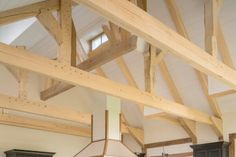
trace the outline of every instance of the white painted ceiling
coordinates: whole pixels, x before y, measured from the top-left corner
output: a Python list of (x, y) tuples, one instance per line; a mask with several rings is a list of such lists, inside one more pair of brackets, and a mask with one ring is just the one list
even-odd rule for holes
[[(41, 25), (37, 20), (30, 19), (5, 26), (0, 26), (0, 41), (3, 42), (14, 45), (24, 45), (32, 52), (52, 58), (57, 57), (57, 46), (54, 40)], [(170, 72), (181, 95), (185, 104), (206, 112), (212, 114), (211, 110), (203, 93), (200, 85), (194, 72), (193, 68), (177, 58), (171, 55), (167, 55), (165, 58)], [(200, 47), (204, 49), (204, 11), (203, 0), (177, 0), (177, 4), (190, 37), (191, 41)], [(73, 8), (73, 18), (75, 23), (77, 34), (85, 50), (89, 50), (86, 44), (86, 41), (101, 32), (101, 25), (106, 23), (106, 20), (94, 13), (85, 7), (80, 5)], [(228, 44), (234, 64), (236, 61), (236, 28), (236, 0), (225, 0), (220, 15), (220, 22), (222, 25), (226, 40)], [(144, 90), (143, 52), (135, 51), (124, 56), (127, 64), (140, 89)], [(173, 29), (175, 28), (167, 9), (164, 0), (148, 0), (148, 12)], [(136, 106), (132, 102), (123, 101), (123, 110), (129, 122), (137, 126), (141, 126), (142, 119)], [(113, 80), (127, 84), (127, 83), (119, 68), (113, 61), (103, 66), (102, 67), (108, 77)], [(6, 0), (0, 0), (0, 11), (37, 2), (40, 0), (16, 0), (12, 1)], [(156, 91), (158, 95), (162, 96), (168, 99), (173, 100), (158, 69), (156, 74), (157, 80)], [(228, 112), (236, 109), (235, 105), (236, 99), (236, 95), (232, 95), (219, 99), (219, 102), (222, 112)], [(75, 94), (76, 90), (72, 90), (67, 93), (67, 96)], [(152, 112), (154, 111), (149, 109), (145, 112)], [(9, 39), (9, 34), (13, 34)], [(91, 92), (88, 93), (90, 97)], [(22, 28), (21, 30), (16, 28)], [(17, 31), (13, 31), (15, 28)]]

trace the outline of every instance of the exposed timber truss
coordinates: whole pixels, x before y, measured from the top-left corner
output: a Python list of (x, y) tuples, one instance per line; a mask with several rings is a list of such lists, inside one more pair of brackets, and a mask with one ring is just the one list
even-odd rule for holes
[[(0, 43), (0, 62), (6, 65), (8, 70), (14, 75), (19, 84), (19, 97), (16, 98), (0, 95), (0, 108), (30, 113), (53, 118), (78, 122), (90, 126), (90, 113), (81, 113), (70, 110), (33, 102), (27, 99), (27, 75), (30, 71), (44, 75), (53, 80), (46, 90), (41, 92), (41, 99), (46, 100), (67, 90), (76, 86), (81, 86), (100, 92), (135, 102), (143, 114), (143, 107), (146, 106), (162, 110), (164, 114), (149, 115), (145, 118), (152, 119), (164, 119), (178, 125), (182, 126), (191, 138), (180, 140), (182, 142), (197, 142), (196, 127), (196, 122), (200, 122), (209, 124), (221, 139), (223, 135), (223, 128), (222, 124), (221, 113), (217, 103), (216, 97), (225, 95), (221, 93), (213, 95), (209, 95), (208, 90), (208, 84), (206, 76), (210, 75), (222, 81), (231, 86), (233, 90), (224, 92), (227, 94), (235, 92), (236, 86), (236, 72), (234, 68), (219, 20), (218, 15), (221, 5), (220, 1), (209, 0), (205, 2), (205, 27), (206, 31), (205, 36), (205, 51), (198, 47), (191, 42), (174, 0), (166, 0), (169, 11), (176, 27), (177, 33), (146, 13), (147, 7), (147, 1), (143, 0), (131, 1), (139, 6), (139, 8), (125, 0), (74, 0), (74, 2), (83, 4), (91, 8), (109, 20), (109, 25), (104, 25), (102, 29), (107, 36), (109, 40), (94, 50), (88, 53), (88, 59), (78, 61), (77, 58), (81, 58), (76, 51), (77, 36), (71, 13), (73, 2), (66, 0), (47, 0), (45, 1), (6, 11), (0, 13), (0, 25), (7, 24), (16, 21), (35, 16), (54, 38), (59, 46), (59, 52), (57, 60), (52, 60), (32, 54), (28, 50), (16, 48), (2, 43)], [(183, 101), (175, 85), (164, 59), (165, 53), (172, 53), (195, 68), (204, 93), (214, 114), (213, 116), (187, 106)], [(66, 124), (52, 124), (51, 122), (23, 117), (2, 113), (0, 116), (0, 123), (69, 134), (90, 137), (90, 132), (89, 127), (83, 128)], [(146, 91), (142, 91), (138, 86), (123, 57), (122, 56), (137, 49), (137, 36), (141, 37), (150, 43), (150, 51), (146, 54), (145, 61), (145, 87)], [(108, 79), (101, 66), (113, 60), (115, 60), (127, 81), (128, 85), (121, 84)], [(159, 66), (162, 74), (175, 101), (171, 101), (159, 96), (155, 96), (155, 74), (157, 65)], [(142, 147), (144, 147), (144, 135), (142, 129), (130, 126), (127, 121), (123, 118), (122, 132), (131, 134)], [(217, 48), (220, 50), (224, 64), (217, 60), (216, 53)], [(58, 11), (60, 15), (59, 21), (53, 16), (52, 11)], [(94, 69), (100, 76), (88, 73)]]

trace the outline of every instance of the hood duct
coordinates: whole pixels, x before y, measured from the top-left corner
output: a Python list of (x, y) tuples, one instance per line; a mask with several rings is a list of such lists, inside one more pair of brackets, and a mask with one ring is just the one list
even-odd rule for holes
[(88, 145), (78, 153), (75, 157), (136, 157), (136, 155), (127, 148), (121, 141), (121, 117), (120, 115), (121, 105), (120, 99), (110, 96), (106, 96), (106, 105), (102, 106), (102, 105), (97, 108), (94, 112), (93, 116), (92, 117), (92, 140), (90, 144)]

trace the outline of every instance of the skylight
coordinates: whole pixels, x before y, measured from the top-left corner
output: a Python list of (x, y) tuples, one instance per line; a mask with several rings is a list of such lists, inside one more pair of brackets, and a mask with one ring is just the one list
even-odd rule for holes
[(93, 50), (100, 46), (102, 44), (106, 42), (107, 40), (108, 42), (108, 40), (107, 36), (103, 33), (101, 34), (100, 34), (91, 40), (91, 50)]

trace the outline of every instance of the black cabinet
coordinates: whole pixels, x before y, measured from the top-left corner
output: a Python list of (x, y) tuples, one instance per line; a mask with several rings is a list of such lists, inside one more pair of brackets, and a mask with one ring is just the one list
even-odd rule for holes
[(219, 142), (203, 144), (192, 145), (191, 148), (193, 148), (193, 153), (194, 157), (228, 157), (229, 155), (229, 143), (227, 142), (222, 141), (220, 142)]
[(4, 152), (6, 155), (6, 157), (54, 157), (52, 156), (56, 153), (50, 152), (44, 152), (34, 151), (22, 150), (15, 149), (11, 150)]

